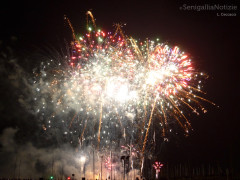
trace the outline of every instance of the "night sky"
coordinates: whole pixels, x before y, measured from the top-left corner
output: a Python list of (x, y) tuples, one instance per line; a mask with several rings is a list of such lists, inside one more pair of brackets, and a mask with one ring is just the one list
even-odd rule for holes
[[(216, 107), (204, 102), (204, 104), (208, 112), (199, 116), (192, 116), (190, 118), (194, 131), (190, 133), (190, 137), (173, 137), (169, 143), (164, 143), (162, 150), (164, 155), (170, 161), (183, 161), (188, 160), (212, 162), (217, 161), (225, 162), (226, 166), (233, 162), (234, 166), (239, 167), (240, 152), (239, 113), (239, 94), (240, 90), (239, 55), (239, 34), (240, 30), (239, 11), (230, 11), (232, 13), (237, 13), (237, 17), (229, 17), (217, 16), (218, 13), (229, 11), (194, 11), (180, 10), (180, 8), (183, 4), (192, 5), (203, 5), (205, 1), (167, 1), (165, 0), (140, 2), (136, 1), (70, 1), (18, 1), (20, 2), (9, 1), (1, 5), (0, 10), (0, 34), (1, 48), (8, 44), (20, 58), (19, 63), (30, 69), (37, 65), (38, 60), (24, 60), (24, 57), (30, 57), (40, 49), (46, 46), (56, 49), (65, 47), (64, 39), (70, 40), (71, 36), (71, 31), (63, 20), (64, 14), (68, 16), (72, 23), (76, 32), (84, 32), (86, 23), (86, 11), (91, 10), (96, 20), (97, 26), (109, 31), (113, 30), (113, 23), (121, 23), (126, 24), (123, 29), (126, 35), (130, 35), (137, 39), (143, 39), (148, 38), (153, 39), (160, 38), (160, 42), (165, 42), (172, 46), (176, 45), (187, 52), (191, 54), (195, 67), (200, 70), (205, 72), (209, 75), (209, 79), (205, 82), (204, 89), (207, 93), (205, 97), (214, 102)], [(1, 96), (0, 132), (2, 133), (5, 128), (10, 127), (16, 127), (20, 128), (28, 127), (28, 123), (34, 126), (34, 122), (22, 121), (27, 124), (21, 126), (17, 121), (7, 118), (7, 114), (24, 114), (23, 109), (19, 108), (13, 96), (8, 94), (8, 87), (2, 76), (1, 81), (4, 81), (1, 86), (0, 92)], [(218, 1), (213, 1), (206, 4), (218, 4), (237, 5), (236, 1), (226, 1), (221, 3)], [(12, 43), (11, 37), (17, 37)], [(8, 111), (4, 106), (9, 106)]]

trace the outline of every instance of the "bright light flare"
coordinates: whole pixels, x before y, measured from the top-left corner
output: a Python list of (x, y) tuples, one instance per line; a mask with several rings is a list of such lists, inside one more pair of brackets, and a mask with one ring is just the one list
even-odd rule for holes
[(83, 163), (87, 162), (86, 161), (86, 157), (85, 156), (81, 156), (80, 158), (80, 162)]

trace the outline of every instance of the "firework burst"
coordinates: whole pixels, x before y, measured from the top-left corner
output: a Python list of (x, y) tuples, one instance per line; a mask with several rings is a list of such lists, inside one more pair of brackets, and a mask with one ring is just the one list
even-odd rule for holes
[(153, 165), (154, 168), (156, 172), (156, 179), (158, 179), (158, 176), (162, 167), (163, 167), (163, 164), (160, 162), (156, 161)]
[(34, 81), (34, 107), (39, 116), (45, 130), (58, 125), (62, 123), (61, 129), (65, 135), (77, 136), (78, 142), (81, 145), (90, 143), (102, 148), (119, 147), (124, 144), (129, 144), (130, 148), (134, 143), (143, 154), (148, 143), (150, 130), (155, 119), (160, 128), (157, 130), (165, 137), (167, 132), (172, 132), (172, 123), (177, 122), (187, 134), (191, 129), (191, 125), (185, 114), (192, 112), (199, 114), (198, 110), (206, 111), (199, 102), (199, 100), (211, 102), (201, 97), (201, 79), (205, 77), (205, 73), (198, 73), (193, 66), (192, 62), (188, 54), (184, 53), (177, 47), (171, 47), (165, 44), (154, 41), (148, 40), (141, 42), (124, 35), (119, 24), (117, 25), (115, 33), (105, 32), (96, 28), (95, 22), (92, 15), (89, 11), (88, 15), (92, 20), (93, 28), (88, 24), (86, 34), (79, 36), (76, 35), (70, 22), (66, 16), (65, 18), (73, 32), (73, 40), (71, 44), (71, 54), (62, 60), (52, 60), (41, 64), (41, 67), (34, 71), (35, 78)]

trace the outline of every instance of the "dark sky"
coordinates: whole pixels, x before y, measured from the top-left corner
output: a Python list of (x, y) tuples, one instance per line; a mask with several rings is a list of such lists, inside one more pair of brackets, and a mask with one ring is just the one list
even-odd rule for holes
[[(1, 27), (0, 31), (1, 35), (0, 40), (6, 40), (13, 35), (18, 38), (18, 45), (17, 49), (25, 52), (27, 47), (41, 47), (45, 45), (50, 45), (54, 47), (65, 46), (58, 43), (71, 36), (71, 32), (64, 23), (63, 16), (67, 15), (75, 28), (76, 33), (85, 31), (86, 18), (85, 14), (87, 10), (91, 10), (96, 20), (97, 25), (107, 30), (112, 30), (113, 23), (121, 22), (127, 24), (124, 28), (125, 33), (134, 37), (144, 39), (148, 37), (154, 39), (159, 37), (162, 42), (166, 42), (171, 45), (177, 45), (181, 48), (190, 53), (195, 64), (200, 69), (208, 73), (210, 77), (207, 81), (204, 89), (207, 93), (206, 98), (211, 100), (217, 104), (217, 106), (206, 105), (209, 112), (191, 120), (194, 130), (188, 138), (181, 139), (177, 142), (173, 143), (172, 147), (178, 146), (176, 151), (170, 150), (171, 145), (167, 145), (165, 149), (176, 159), (182, 154), (184, 158), (215, 160), (225, 159), (227, 162), (231, 157), (240, 159), (240, 157), (237, 153), (239, 150), (239, 105), (240, 80), (239, 65), (239, 34), (240, 30), (239, 11), (195, 11), (179, 10), (182, 5), (202, 5), (206, 4), (237, 5), (236, 1), (215, 2), (193, 1), (170, 1), (164, 0), (152, 1), (150, 0), (142, 2), (134, 1), (77, 1), (70, 0), (66, 1), (9, 1), (0, 7), (0, 21)], [(236, 17), (230, 17), (216, 16), (222, 13), (236, 13)]]

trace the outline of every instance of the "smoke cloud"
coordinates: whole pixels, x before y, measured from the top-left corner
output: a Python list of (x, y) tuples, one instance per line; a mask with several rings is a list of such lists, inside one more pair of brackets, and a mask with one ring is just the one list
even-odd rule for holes
[[(57, 148), (37, 148), (30, 142), (23, 145), (20, 145), (15, 142), (14, 138), (17, 134), (18, 129), (6, 128), (0, 137), (1, 149), (0, 156), (1, 162), (0, 167), (1, 171), (0, 173), (0, 177), (19, 178), (37, 178), (42, 177), (47, 179), (52, 176), (57, 179), (64, 179), (73, 174), (75, 175), (74, 178), (79, 179), (84, 176), (88, 179), (93, 179), (93, 166), (95, 169), (95, 173), (94, 178), (99, 180), (101, 172), (101, 163), (102, 165), (102, 179), (108, 178), (111, 174), (111, 170), (106, 166), (106, 158), (101, 159), (101, 155), (92, 148), (90, 147), (82, 149), (84, 150), (77, 151), (68, 144), (64, 144)], [(113, 168), (112, 172), (112, 176), (120, 177), (123, 176), (123, 164), (120, 159), (116, 152), (112, 152), (112, 164)], [(138, 172), (137, 170), (133, 170), (128, 173), (129, 178), (132, 176), (137, 176)]]
[[(7, 178), (38, 178), (42, 177), (48, 179), (52, 176), (56, 179), (65, 179), (73, 174), (75, 179), (79, 179), (84, 176), (88, 179), (99, 179), (102, 173), (102, 179), (107, 179), (110, 175), (118, 179), (123, 176), (123, 162), (120, 156), (124, 154), (119, 148), (111, 151), (107, 150), (104, 152), (98, 152), (91, 144), (86, 144), (82, 147), (77, 136), (73, 137), (70, 133), (64, 134), (64, 128), (52, 127), (47, 133), (44, 128), (41, 117), (37, 116), (33, 109), (33, 89), (35, 88), (31, 83), (31, 74), (26, 70), (26, 66), (20, 65), (21, 59), (16, 56), (10, 47), (4, 45), (5, 49), (0, 54), (0, 81), (1, 85), (0, 95), (1, 99), (0, 104), (0, 160), (0, 177)], [(137, 175), (139, 172), (128, 163), (127, 170), (129, 178)], [(112, 172), (109, 168), (109, 162), (107, 161), (109, 157), (112, 158)], [(130, 113), (126, 115), (131, 121), (134, 117), (134, 114)], [(75, 138), (76, 145), (65, 136), (70, 135), (70, 139)], [(26, 61), (25, 59), (22, 63)]]

